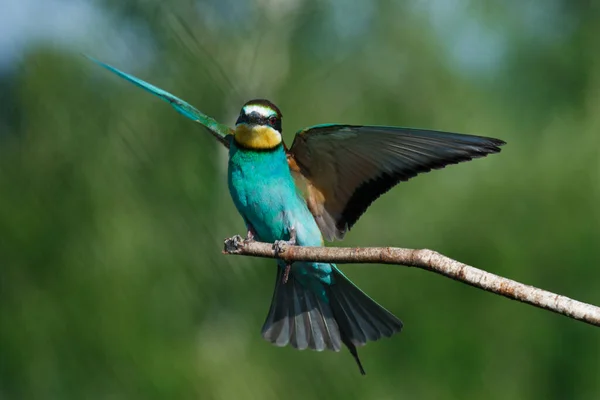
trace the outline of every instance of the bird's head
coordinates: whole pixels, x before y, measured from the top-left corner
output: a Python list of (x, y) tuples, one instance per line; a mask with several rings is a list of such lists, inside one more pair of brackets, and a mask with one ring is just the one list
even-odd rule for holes
[(282, 143), (282, 116), (280, 110), (274, 104), (267, 100), (261, 99), (256, 99), (247, 102), (242, 108), (236, 124), (235, 132), (234, 136), (237, 143), (248, 149), (263, 150), (273, 149)]

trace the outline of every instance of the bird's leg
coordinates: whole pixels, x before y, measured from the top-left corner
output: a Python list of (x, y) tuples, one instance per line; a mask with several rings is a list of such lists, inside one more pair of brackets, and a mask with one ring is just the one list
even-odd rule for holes
[[(285, 241), (286, 240), (279, 240), (274, 242), (273, 248), (278, 254), (284, 252), (283, 245), (288, 245), (293, 246), (297, 244), (296, 231), (292, 226), (289, 230), (290, 236), (289, 240)], [(291, 268), (291, 263), (286, 263), (284, 273), (282, 278), (283, 280), (283, 284), (286, 284), (288, 281)]]
[(255, 239), (255, 232), (253, 227), (248, 223), (247, 224), (247, 235), (245, 239), (244, 238), (244, 243), (249, 243), (254, 241)]
[(289, 274), (291, 269), (291, 264), (286, 264), (286, 265), (283, 276), (282, 280), (283, 284), (286, 284), (289, 278)]

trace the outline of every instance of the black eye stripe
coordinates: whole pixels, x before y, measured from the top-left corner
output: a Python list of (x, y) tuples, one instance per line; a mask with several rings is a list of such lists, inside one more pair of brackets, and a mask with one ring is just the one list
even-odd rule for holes
[[(249, 124), (253, 124), (267, 126), (271, 127), (281, 133), (281, 128), (282, 126), (280, 117), (276, 115), (267, 116), (263, 116), (256, 112), (253, 112), (247, 115), (243, 110), (237, 119), (236, 124), (244, 123)], [(272, 122), (271, 120), (274, 116), (274, 121)]]
[(236, 122), (236, 124), (244, 123), (248, 123), (249, 122), (249, 118), (248, 117), (245, 113), (241, 112)]
[[(267, 117), (258, 115), (251, 115), (248, 119), (250, 120), (248, 121), (261, 125), (271, 125), (271, 117)], [(275, 124), (276, 123), (278, 119), (276, 118)]]

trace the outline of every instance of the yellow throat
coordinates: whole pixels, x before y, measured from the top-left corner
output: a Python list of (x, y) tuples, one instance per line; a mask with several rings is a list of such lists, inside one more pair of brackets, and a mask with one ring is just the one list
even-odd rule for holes
[(276, 130), (268, 126), (260, 125), (250, 125), (245, 123), (241, 123), (236, 126), (234, 136), (237, 143), (246, 148), (260, 150), (266, 150), (274, 148), (282, 142), (281, 134)]

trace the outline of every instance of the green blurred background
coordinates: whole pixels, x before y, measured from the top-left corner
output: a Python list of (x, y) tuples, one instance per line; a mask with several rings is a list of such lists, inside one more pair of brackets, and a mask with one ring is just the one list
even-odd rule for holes
[(271, 299), (274, 274), (273, 261), (221, 255), (223, 238), (245, 231), (226, 188), (226, 153), (201, 127), (175, 113), (169, 106), (85, 60), (80, 53), (89, 54), (149, 81), (185, 99), (222, 122), (233, 124), (241, 105), (248, 99), (265, 96), (281, 106), (288, 145), (297, 129), (313, 124), (331, 122), (412, 126), (498, 137), (508, 142), (501, 154), (424, 175), (402, 184), (378, 200), (339, 245), (430, 248), (477, 267), (584, 301), (600, 305), (600, 4), (596, 1), (491, 1), (447, 0), (425, 1), (259, 0), (160, 1), (4, 0), (0, 27), (0, 399), (269, 399), (348, 398), (365, 399), (600, 399), (600, 331), (592, 326), (496, 296), (420, 270), (399, 267), (347, 265), (343, 269), (362, 288), (405, 321), (405, 330), (398, 336), (368, 345), (360, 351), (368, 376), (361, 378), (349, 353), (319, 353), (272, 347), (259, 336)]

